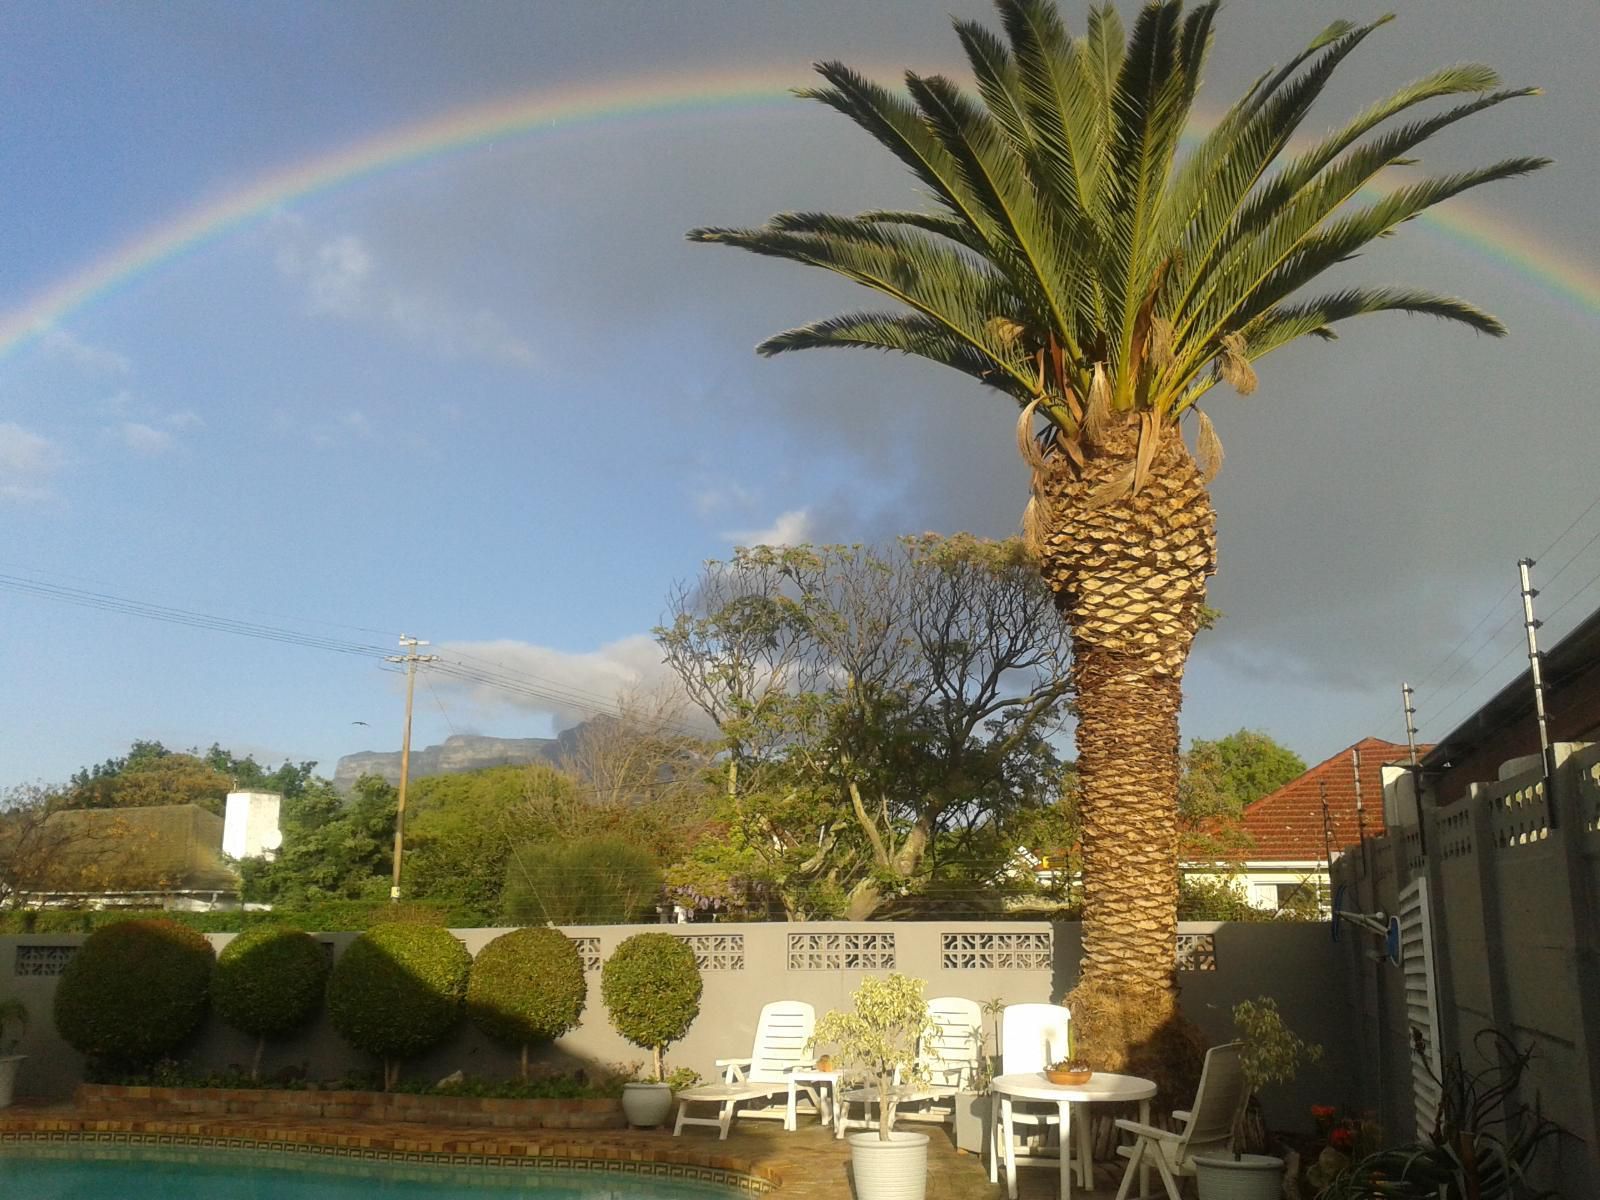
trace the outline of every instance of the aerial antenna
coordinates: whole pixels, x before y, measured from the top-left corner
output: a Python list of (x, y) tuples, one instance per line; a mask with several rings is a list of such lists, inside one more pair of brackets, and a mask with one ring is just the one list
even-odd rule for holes
[(1416, 817), (1420, 852), (1425, 856), (1427, 852), (1426, 830), (1422, 815), (1422, 787), (1416, 740), (1414, 693), (1408, 682), (1402, 682), (1402, 701), (1405, 720), (1409, 755), (1409, 773), (1412, 785), (1414, 808)]
[(1536, 564), (1531, 558), (1518, 559), (1519, 577), (1525, 628), (1543, 768), (1544, 792), (1548, 827), (1552, 830), (1557, 829), (1558, 817), (1554, 798), (1553, 779), (1555, 771), (1554, 754), (1550, 738), (1541, 668), (1542, 657), (1538, 648), (1536, 631), (1543, 624), (1534, 617), (1533, 599), (1540, 593), (1531, 586), (1530, 568)]

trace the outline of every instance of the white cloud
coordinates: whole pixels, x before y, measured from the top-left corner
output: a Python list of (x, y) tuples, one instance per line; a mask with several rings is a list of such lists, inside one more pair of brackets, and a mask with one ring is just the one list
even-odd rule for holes
[(466, 693), (475, 702), (491, 707), (509, 707), (552, 716), (558, 728), (569, 728), (601, 711), (614, 710), (619, 700), (633, 692), (674, 686), (675, 678), (661, 660), (661, 650), (651, 636), (637, 633), (605, 644), (593, 651), (575, 653), (511, 640), (447, 643), (437, 649), (447, 669), (482, 676), (493, 682), (460, 678), (440, 672), (433, 674), (434, 687)]
[(45, 352), (54, 357), (64, 359), (95, 374), (126, 375), (132, 372), (132, 361), (121, 353), (85, 342), (65, 329), (51, 328), (42, 335), (40, 343)]
[(173, 449), (174, 441), (172, 433), (139, 422), (124, 422), (116, 432), (127, 448), (140, 455), (150, 457), (161, 455)]
[(202, 417), (190, 410), (182, 410), (167, 414), (162, 418), (165, 424), (179, 430), (185, 430), (203, 427), (205, 423)]
[(449, 357), (479, 357), (526, 367), (537, 365), (538, 357), (528, 343), (515, 335), (505, 320), (487, 308), (467, 306), (425, 290), (396, 283), (380, 264), (366, 241), (355, 234), (342, 234), (313, 245), (306, 243), (305, 220), (285, 218), (275, 223), (283, 239), (275, 259), (281, 273), (304, 284), (311, 314), (386, 326)]
[(50, 498), (47, 481), (61, 467), (62, 455), (53, 442), (14, 423), (0, 423), (0, 501), (34, 502)]
[(725, 532), (722, 536), (737, 545), (744, 546), (771, 545), (776, 546), (791, 546), (804, 544), (813, 538), (813, 523), (808, 507), (787, 511), (779, 515), (769, 527), (762, 529)]

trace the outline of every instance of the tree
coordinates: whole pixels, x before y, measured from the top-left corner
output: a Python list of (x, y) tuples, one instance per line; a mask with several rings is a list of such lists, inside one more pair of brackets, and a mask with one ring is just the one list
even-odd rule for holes
[(512, 847), (542, 834), (541, 826), (528, 814), (527, 799), (548, 789), (571, 790), (571, 781), (547, 766), (503, 766), (490, 769), (418, 779), (408, 800), (407, 845), (403, 863), (403, 892), (410, 898), (448, 901), (458, 909), (475, 914), (481, 924), (492, 924), (498, 913)]
[[(758, 229), (700, 228), (688, 236), (826, 269), (891, 298), (897, 309), (844, 314), (776, 334), (757, 347), (765, 355), (818, 347), (859, 347), (911, 354), (959, 370), (1009, 397), (1020, 411), (1017, 442), (1033, 478), (1023, 526), (1072, 634), (1085, 868), (1084, 963), (1071, 1006), (1106, 1068), (1175, 1023), (1176, 813), (1181, 679), (1215, 561), (1215, 516), (1206, 488), (1221, 460), (1220, 442), (1198, 403), (1222, 381), (1247, 394), (1257, 386), (1253, 362), (1303, 336), (1330, 338), (1338, 321), (1386, 310), (1428, 314), (1499, 336), (1500, 321), (1464, 301), (1413, 288), (1348, 286), (1305, 300), (1302, 288), (1427, 208), (1474, 187), (1539, 169), (1547, 160), (1521, 156), (1435, 178), (1408, 178), (1371, 204), (1351, 203), (1437, 131), (1533, 89), (1502, 90), (1490, 68), (1468, 64), (1435, 71), (1290, 154), (1290, 142), (1334, 70), (1381, 24), (1333, 23), (1283, 68), (1267, 72), (1180, 158), (1219, 3), (1147, 2), (1128, 35), (1110, 4), (1090, 7), (1085, 37), (1071, 37), (1051, 0), (996, 0), (1005, 36), (964, 20), (955, 25), (978, 85), (976, 100), (947, 78), (906, 73), (904, 95), (873, 84), (837, 62), (818, 66), (825, 85), (802, 93), (846, 115), (907, 166), (936, 203), (934, 211), (781, 214)], [(1429, 101), (1465, 95), (1468, 99), (1427, 117), (1388, 124)], [(1191, 417), (1198, 450), (1192, 458), (1179, 431)]]
[(293, 798), (286, 797), (282, 810), (283, 845), (274, 860), (250, 859), (239, 863), (245, 901), (295, 904), (322, 899), (352, 899), (387, 896), (392, 859), (394, 826), (397, 803), (395, 789), (380, 777), (363, 775), (347, 805), (326, 780), (316, 779)]
[(1263, 733), (1243, 729), (1214, 741), (1195, 739), (1183, 757), (1178, 800), (1178, 818), (1182, 856), (1185, 861), (1236, 857), (1249, 848), (1250, 840), (1239, 821), (1246, 806), (1305, 773), (1306, 765), (1298, 755)]
[(569, 841), (542, 841), (515, 848), (511, 853), (502, 898), (502, 916), (515, 924), (628, 924), (652, 912), (661, 894), (662, 878), (660, 868), (648, 850), (622, 835), (601, 835)]
[(75, 774), (57, 801), (57, 807), (90, 809), (146, 807), (192, 803), (221, 816), (227, 794), (234, 787), (231, 777), (194, 754), (169, 751), (158, 742), (135, 742), (126, 758), (112, 759)]
[(925, 535), (881, 551), (854, 546), (740, 549), (729, 563), (709, 563), (698, 580), (671, 599), (671, 622), (656, 635), (687, 693), (723, 733), (726, 773), (719, 836), (701, 843), (690, 864), (673, 872), (673, 883), (701, 895), (715, 891), (716, 867), (754, 892), (773, 891), (791, 916), (871, 917), (932, 893), (955, 894), (970, 910), (974, 885), (1004, 880), (1017, 844), (1007, 835), (1014, 818), (1052, 799), (1058, 764), (1048, 740), (1066, 707), (1066, 641), (1047, 590), (1018, 543)]

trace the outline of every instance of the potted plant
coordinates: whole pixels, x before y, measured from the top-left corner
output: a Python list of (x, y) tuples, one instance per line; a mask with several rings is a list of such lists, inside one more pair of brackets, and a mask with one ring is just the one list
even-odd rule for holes
[(14, 1053), (28, 1024), (28, 1011), (19, 999), (12, 996), (0, 1000), (0, 1109), (8, 1108), (14, 1097), (15, 1082), (20, 1066), (27, 1056)]
[(1089, 1082), (1094, 1074), (1088, 1062), (1078, 1051), (1076, 1045), (1076, 1024), (1069, 1022), (1067, 1028), (1067, 1053), (1065, 1057), (1048, 1064), (1045, 1070), (1045, 1074), (1049, 1082), (1060, 1085), (1080, 1086)]
[(653, 1052), (653, 1079), (625, 1084), (622, 1101), (625, 1117), (636, 1128), (664, 1125), (671, 1111), (673, 1094), (664, 1067), (665, 1047), (684, 1036), (698, 1014), (703, 985), (693, 953), (681, 938), (666, 933), (641, 933), (624, 940), (602, 967), (602, 997), (616, 1030), (629, 1041)]
[(897, 1083), (919, 1079), (918, 1045), (921, 1040), (934, 1034), (922, 980), (892, 973), (884, 978), (866, 978), (852, 996), (853, 1012), (831, 1011), (818, 1021), (813, 1041), (833, 1045), (836, 1065), (865, 1075), (878, 1092), (878, 1131), (849, 1135), (856, 1200), (922, 1200), (926, 1184), (928, 1135), (915, 1132), (891, 1131), (892, 1096)]
[(1280, 1157), (1252, 1151), (1264, 1150), (1266, 1138), (1256, 1092), (1267, 1084), (1291, 1081), (1302, 1064), (1320, 1060), (1322, 1047), (1305, 1042), (1287, 1028), (1273, 998), (1260, 997), (1234, 1006), (1233, 1017), (1242, 1047), (1240, 1062), (1246, 1084), (1245, 1096), (1235, 1117), (1230, 1144), (1232, 1157), (1200, 1156), (1194, 1158), (1200, 1200), (1277, 1200), (1282, 1194), (1285, 1161)]

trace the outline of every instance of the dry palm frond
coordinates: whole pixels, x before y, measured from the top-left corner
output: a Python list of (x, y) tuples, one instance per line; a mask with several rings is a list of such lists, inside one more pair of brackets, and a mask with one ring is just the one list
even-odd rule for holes
[(1208, 415), (1202, 410), (1195, 408), (1198, 421), (1196, 444), (1196, 458), (1201, 468), (1203, 482), (1208, 484), (1217, 476), (1223, 462), (1224, 456), (1223, 446)]
[(1160, 434), (1159, 416), (1152, 412), (1141, 414), (1139, 439), (1136, 456), (1131, 491), (1136, 495), (1148, 481)]
[(1247, 345), (1243, 334), (1237, 331), (1224, 335), (1217, 361), (1218, 374), (1242, 395), (1248, 396), (1256, 390), (1258, 382), (1257, 376), (1246, 355)]
[(1022, 409), (1017, 422), (1016, 432), (1019, 454), (1035, 473), (1046, 469), (1047, 460), (1033, 430), (1033, 422), (1036, 412), (1044, 397), (1038, 395)]
[(1042, 554), (1045, 550), (1048, 521), (1046, 513), (1046, 502), (1036, 493), (1028, 501), (1021, 518), (1021, 525), (1023, 542), (1028, 551), (1036, 555)]
[(1099, 442), (1107, 431), (1111, 416), (1111, 388), (1109, 379), (1103, 363), (1095, 363), (1082, 429), (1083, 438), (1091, 444)]

